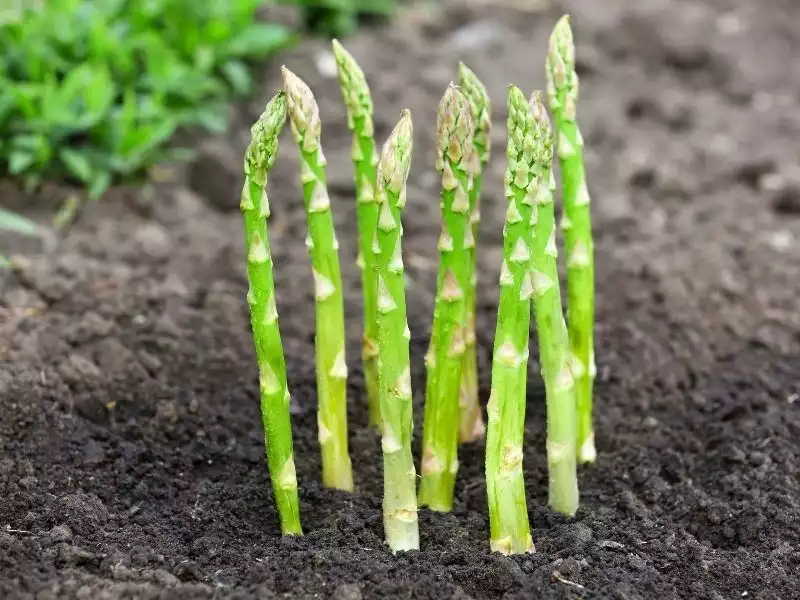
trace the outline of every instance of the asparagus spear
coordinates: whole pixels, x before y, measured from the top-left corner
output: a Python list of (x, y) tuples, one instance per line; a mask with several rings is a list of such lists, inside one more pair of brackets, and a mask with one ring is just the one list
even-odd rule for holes
[(491, 103), (484, 86), (475, 74), (461, 62), (459, 68), (459, 87), (468, 99), (475, 130), (471, 167), (472, 185), (469, 193), (472, 236), (470, 284), (467, 293), (467, 329), (465, 335), (465, 350), (461, 385), (460, 408), (460, 442), (469, 442), (483, 437), (485, 429), (478, 393), (477, 363), (475, 329), (476, 291), (477, 280), (476, 247), (480, 217), (480, 208), (479, 203), (482, 187), (483, 170), (490, 157)]
[(384, 499), (383, 506), (385, 537), (392, 551), (418, 549), (419, 545), (416, 493), (416, 475), (411, 447), (413, 429), (412, 414), (412, 397), (409, 356), (410, 335), (407, 322), (402, 253), (402, 233), (401, 214), (406, 201), (406, 183), (410, 166), (412, 146), (412, 124), (409, 111), (404, 111), (402, 117), (384, 146), (379, 164), (377, 193), (380, 212), (375, 235), (374, 262), (376, 268), (377, 294), (380, 401), (380, 413), (382, 417), (382, 447), (384, 463)]
[(321, 125), (318, 106), (309, 87), (284, 66), (282, 72), (291, 127), (301, 155), (302, 179), (309, 234), (308, 244), (315, 284), (316, 312), (316, 362), (318, 397), (318, 435), (322, 456), (323, 482), (325, 486), (346, 490), (353, 490), (352, 470), (348, 450), (346, 396), (347, 368), (345, 358), (345, 340), (343, 298), (337, 242), (327, 189), (326, 163), (320, 143)]
[(286, 99), (281, 91), (268, 103), (264, 112), (252, 128), (252, 140), (247, 149), (244, 164), (245, 179), (240, 206), (243, 214), (247, 257), (247, 270), (250, 288), (247, 298), (250, 309), (251, 323), (260, 376), (261, 411), (265, 434), (266, 449), (273, 490), (284, 535), (302, 535), (299, 513), (297, 482), (295, 471), (286, 369), (280, 334), (275, 298), (273, 274), (266, 221), (270, 213), (266, 189), (268, 172), (274, 164), (278, 150), (278, 137), (284, 126), (286, 117)]
[(488, 428), (486, 448), (486, 474), (492, 550), (508, 554), (534, 551), (528, 518), (522, 467), (530, 318), (533, 290), (531, 252), (539, 186), (547, 186), (550, 182), (539, 179), (547, 157), (547, 143), (524, 95), (516, 86), (510, 86), (508, 96), (508, 130), (507, 169), (505, 184), (508, 201), (504, 231), (503, 260), (500, 278), (500, 295), (495, 339), (491, 394), (488, 406)]
[(361, 271), (364, 302), (363, 315), (362, 359), (367, 393), (370, 423), (376, 427), (380, 427), (380, 401), (378, 383), (377, 344), (377, 288), (374, 258), (372, 247), (378, 216), (378, 206), (375, 191), (377, 158), (372, 116), (373, 106), (370, 91), (362, 70), (355, 60), (338, 41), (333, 40), (333, 50), (337, 65), (340, 85), (348, 116), (348, 125), (353, 135), (352, 158), (355, 169), (355, 185), (357, 201), (357, 215), (359, 234), (359, 254), (357, 263)]
[(557, 24), (551, 36), (547, 63), (548, 89), (558, 135), (557, 150), (560, 166), (564, 205), (564, 214), (562, 222), (567, 252), (568, 284), (568, 318), (572, 368), (575, 379), (578, 416), (577, 453), (580, 462), (594, 462), (596, 455), (592, 420), (593, 384), (596, 372), (594, 357), (594, 248), (592, 236), (590, 198), (586, 183), (583, 156), (583, 141), (576, 119), (576, 108), (579, 86), (578, 77), (575, 71), (575, 48), (568, 15), (564, 16)]
[(428, 373), (423, 431), (422, 478), (419, 493), (420, 503), (438, 511), (449, 511), (452, 507), (455, 478), (458, 468), (457, 460), (459, 391), (465, 346), (466, 311), (466, 295), (470, 285), (472, 239), (470, 221), (469, 189), (474, 129), (467, 98), (451, 83), (440, 103), (437, 128), (437, 168), (442, 176), (441, 202), (443, 217), (443, 229), (439, 240), (440, 268), (431, 343), (427, 361)]
[(539, 343), (541, 369), (546, 391), (547, 417), (547, 447), (549, 482), (549, 503), (554, 510), (570, 516), (576, 512), (578, 505), (575, 444), (576, 434), (576, 408), (573, 377), (569, 359), (569, 343), (567, 330), (563, 315), (558, 276), (554, 203), (555, 184), (552, 173), (552, 132), (540, 92), (535, 92), (530, 101), (532, 112), (542, 132), (546, 155), (539, 168), (539, 182), (533, 238), (532, 262), (533, 305)]

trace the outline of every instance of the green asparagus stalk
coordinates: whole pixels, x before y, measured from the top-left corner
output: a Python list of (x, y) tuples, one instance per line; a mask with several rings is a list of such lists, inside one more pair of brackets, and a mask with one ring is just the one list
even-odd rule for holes
[(437, 130), (437, 168), (442, 176), (441, 202), (444, 226), (439, 240), (440, 269), (431, 342), (427, 360), (428, 374), (424, 415), (422, 477), (419, 493), (420, 503), (438, 511), (448, 511), (452, 509), (455, 478), (458, 468), (457, 452), (459, 423), (459, 393), (465, 345), (466, 323), (466, 296), (470, 285), (471, 249), (474, 244), (470, 222), (469, 190), (474, 129), (467, 98), (451, 83), (440, 103)]
[(539, 184), (533, 237), (532, 260), (533, 305), (538, 337), (542, 375), (545, 384), (547, 412), (547, 448), (549, 483), (549, 503), (554, 510), (569, 516), (574, 515), (579, 505), (575, 451), (577, 419), (573, 377), (569, 357), (569, 343), (567, 330), (563, 315), (558, 275), (554, 202), (555, 184), (552, 171), (552, 132), (540, 92), (535, 92), (530, 101), (533, 115), (543, 134), (546, 156), (539, 170)]
[(284, 535), (302, 535), (299, 512), (298, 489), (293, 456), (293, 448), (286, 369), (276, 309), (272, 262), (269, 247), (267, 222), (270, 212), (266, 190), (268, 173), (275, 161), (278, 150), (278, 138), (286, 119), (286, 99), (281, 91), (268, 104), (264, 112), (252, 128), (252, 140), (247, 149), (244, 164), (245, 181), (240, 204), (244, 221), (249, 287), (247, 298), (250, 309), (252, 331), (259, 369), (261, 408), (267, 455), (273, 490)]
[(560, 166), (564, 206), (562, 225), (567, 253), (568, 283), (568, 318), (572, 368), (575, 379), (578, 416), (577, 451), (579, 462), (594, 462), (596, 455), (592, 420), (593, 386), (596, 370), (594, 356), (594, 314), (595, 310), (594, 269), (594, 248), (592, 236), (590, 197), (587, 189), (583, 157), (583, 141), (576, 119), (576, 109), (579, 87), (578, 77), (575, 71), (575, 48), (568, 15), (564, 16), (557, 24), (551, 36), (547, 63), (548, 89), (557, 132), (557, 150)]
[(380, 427), (380, 400), (378, 384), (377, 345), (377, 288), (374, 257), (372, 250), (378, 215), (378, 206), (375, 192), (377, 157), (372, 116), (373, 105), (370, 91), (362, 70), (355, 60), (338, 41), (333, 40), (333, 52), (336, 60), (341, 91), (347, 111), (349, 127), (353, 135), (352, 156), (355, 173), (355, 186), (357, 202), (357, 217), (359, 233), (359, 253), (357, 263), (360, 269), (364, 302), (363, 315), (362, 359), (367, 393), (370, 424)]
[(534, 291), (531, 264), (531, 248), (540, 186), (549, 186), (549, 181), (539, 179), (547, 157), (547, 143), (524, 95), (518, 88), (510, 86), (508, 96), (508, 143), (505, 185), (508, 204), (504, 229), (503, 261), (500, 278), (500, 291), (492, 373), (492, 386), (488, 409), (488, 428), (486, 448), (486, 474), (492, 550), (510, 554), (534, 551), (528, 518), (522, 468), (531, 300)]
[(409, 111), (404, 111), (402, 117), (384, 146), (378, 168), (377, 194), (380, 211), (375, 234), (376, 245), (373, 249), (377, 283), (378, 341), (379, 355), (380, 413), (382, 417), (382, 446), (384, 465), (384, 493), (383, 510), (386, 541), (393, 551), (419, 549), (419, 542), (416, 493), (416, 474), (411, 447), (413, 429), (412, 414), (412, 395), (409, 356), (410, 333), (407, 322), (402, 253), (402, 231), (401, 214), (406, 202), (406, 183), (409, 172), (412, 148), (412, 124)]
[(316, 361), (318, 400), (318, 436), (321, 448), (323, 485), (348, 491), (353, 489), (352, 469), (348, 449), (346, 394), (347, 367), (345, 357), (345, 339), (343, 298), (337, 242), (327, 189), (326, 163), (321, 146), (321, 124), (318, 106), (309, 87), (284, 66), (282, 72), (291, 127), (301, 155), (302, 180), (309, 233), (307, 243), (311, 259), (315, 285), (316, 313)]
[(474, 243), (470, 250), (471, 258), (470, 284), (467, 293), (466, 301), (467, 311), (467, 328), (465, 334), (465, 348), (460, 396), (460, 427), (459, 434), (461, 442), (470, 442), (483, 437), (485, 428), (478, 392), (478, 386), (475, 323), (477, 274), (477, 243), (480, 218), (480, 198), (482, 187), (483, 171), (490, 158), (491, 104), (485, 87), (475, 74), (464, 63), (459, 64), (459, 87), (468, 99), (475, 130), (471, 168), (472, 186), (469, 192), (471, 229)]

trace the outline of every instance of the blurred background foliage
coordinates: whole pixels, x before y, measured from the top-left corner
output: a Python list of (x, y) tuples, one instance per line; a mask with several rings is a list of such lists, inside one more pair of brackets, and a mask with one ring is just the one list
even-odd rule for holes
[[(258, 11), (268, 3), (263, 0), (50, 0), (4, 0), (0, 18), (0, 170), (23, 181), (30, 190), (44, 179), (77, 183), (85, 187), (90, 198), (98, 198), (112, 183), (141, 176), (147, 168), (165, 159), (186, 157), (188, 152), (168, 145), (177, 128), (198, 126), (215, 132), (225, 129), (227, 108), (234, 96), (247, 94), (252, 89), (251, 66), (296, 41), (296, 34), (285, 26), (263, 20)], [(329, 35), (346, 35), (367, 15), (389, 15), (396, 0), (285, 0), (280, 3), (298, 6), (308, 30)]]
[(330, 36), (344, 36), (353, 32), (361, 22), (376, 18), (387, 18), (392, 15), (399, 0), (285, 0), (284, 3), (299, 6), (302, 11), (304, 22), (309, 31)]

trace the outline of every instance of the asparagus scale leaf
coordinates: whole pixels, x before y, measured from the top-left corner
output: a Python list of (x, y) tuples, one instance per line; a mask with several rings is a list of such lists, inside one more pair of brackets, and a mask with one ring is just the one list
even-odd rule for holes
[(579, 462), (594, 462), (596, 455), (592, 417), (593, 385), (596, 372), (594, 353), (594, 319), (595, 313), (594, 248), (592, 234), (590, 199), (586, 182), (583, 155), (584, 144), (576, 119), (576, 110), (579, 88), (578, 76), (575, 71), (575, 49), (569, 17), (565, 15), (557, 24), (551, 36), (547, 63), (548, 89), (557, 132), (557, 152), (559, 160), (564, 206), (564, 211), (561, 225), (566, 244), (568, 279), (568, 319), (572, 369), (575, 380), (578, 417), (577, 452)]
[(555, 183), (552, 172), (552, 129), (540, 93), (535, 91), (530, 101), (532, 112), (542, 132), (546, 155), (539, 165), (539, 181), (531, 256), (532, 272), (533, 306), (537, 330), (542, 375), (545, 385), (547, 413), (547, 449), (549, 488), (549, 503), (554, 510), (569, 516), (574, 515), (578, 507), (578, 491), (575, 448), (576, 430), (576, 409), (573, 378), (569, 357), (569, 340), (563, 315), (558, 274), (554, 201)]
[(407, 321), (402, 252), (402, 230), (401, 215), (406, 202), (406, 184), (410, 167), (413, 129), (410, 113), (404, 110), (402, 117), (384, 146), (378, 168), (378, 181), (377, 194), (380, 212), (374, 238), (376, 242), (373, 250), (377, 281), (378, 339), (379, 357), (380, 413), (382, 417), (382, 447), (384, 466), (384, 493), (383, 510), (386, 541), (393, 551), (419, 549), (416, 489), (416, 474), (411, 447), (413, 428), (412, 394), (409, 355), (410, 332)]
[(528, 518), (522, 467), (531, 302), (534, 291), (531, 255), (540, 188), (549, 186), (549, 181), (541, 177), (548, 150), (548, 142), (524, 95), (518, 88), (511, 86), (508, 93), (508, 139), (505, 189), (508, 202), (504, 228), (503, 259), (499, 283), (500, 292), (493, 358), (491, 394), (488, 405), (488, 427), (486, 447), (486, 474), (492, 550), (508, 554), (534, 551)]
[(437, 167), (442, 177), (441, 203), (443, 218), (443, 228), (439, 239), (440, 265), (431, 342), (426, 362), (428, 371), (423, 429), (422, 478), (419, 493), (420, 503), (438, 511), (452, 510), (455, 479), (458, 468), (457, 456), (459, 413), (459, 395), (465, 348), (467, 311), (466, 298), (470, 287), (471, 253), (474, 242), (470, 221), (469, 193), (474, 127), (467, 98), (451, 83), (440, 104), (437, 127)]
[(363, 296), (363, 319), (362, 358), (367, 394), (370, 424), (380, 428), (380, 400), (378, 384), (377, 343), (377, 286), (374, 256), (372, 249), (376, 228), (379, 208), (376, 195), (376, 169), (378, 160), (373, 125), (373, 105), (370, 90), (362, 70), (353, 57), (338, 41), (333, 40), (333, 51), (337, 66), (340, 86), (347, 112), (348, 126), (352, 133), (352, 159), (354, 166), (354, 180), (356, 192), (359, 252), (357, 262), (361, 272)]
[(251, 324), (259, 371), (261, 410), (264, 429), (268, 464), (283, 535), (302, 535), (299, 512), (298, 489), (293, 452), (292, 432), (289, 407), (290, 399), (286, 376), (286, 366), (281, 340), (275, 298), (273, 267), (268, 238), (267, 222), (270, 212), (266, 190), (268, 173), (275, 161), (278, 151), (278, 138), (286, 119), (286, 99), (281, 91), (268, 104), (264, 112), (252, 128), (252, 140), (246, 151), (244, 166), (245, 182), (243, 187), (240, 206), (243, 213), (249, 286), (247, 297), (251, 318)]
[(316, 328), (316, 364), (318, 399), (318, 437), (321, 449), (323, 485), (348, 491), (353, 489), (352, 469), (348, 449), (346, 392), (347, 388), (347, 376), (343, 298), (338, 249), (327, 186), (326, 161), (321, 148), (321, 124), (318, 106), (309, 87), (284, 66), (282, 71), (292, 132), (301, 154), (301, 172), (308, 228), (307, 244), (311, 260), (315, 286)]
[(478, 391), (478, 384), (475, 324), (477, 273), (477, 244), (480, 219), (480, 197), (482, 189), (483, 171), (490, 158), (491, 104), (485, 87), (475, 74), (462, 62), (459, 67), (459, 87), (468, 100), (475, 129), (472, 158), (470, 163), (472, 179), (469, 193), (470, 211), (470, 221), (474, 243), (470, 250), (471, 260), (470, 284), (467, 291), (467, 328), (465, 334), (465, 348), (460, 397), (460, 418), (459, 437), (461, 442), (470, 442), (483, 437), (485, 429)]

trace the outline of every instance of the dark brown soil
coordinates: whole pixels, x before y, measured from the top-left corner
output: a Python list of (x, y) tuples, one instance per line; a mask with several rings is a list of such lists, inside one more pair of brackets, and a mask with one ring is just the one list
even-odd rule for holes
[[(499, 260), (504, 89), (508, 82), (541, 87), (547, 34), (560, 12), (574, 13), (584, 97), (581, 106), (595, 210), (598, 274), (598, 464), (581, 471), (582, 507), (574, 520), (557, 517), (546, 508), (542, 386), (531, 369), (525, 473), (537, 554), (510, 558), (490, 554), (481, 443), (464, 448), (454, 514), (421, 513), (421, 551), (394, 558), (382, 543), (380, 443), (366, 425), (362, 379), (357, 360), (360, 302), (354, 265), (354, 210), (348, 137), (335, 81), (317, 69), (323, 44), (310, 44), (284, 60), (312, 84), (322, 107), (337, 223), (348, 288), (351, 441), (358, 491), (350, 495), (321, 488), (315, 422), (313, 307), (295, 159), (289, 139), (272, 181), (272, 238), (278, 273), (279, 306), (295, 406), (295, 436), (305, 538), (281, 539), (265, 464), (253, 357), (247, 319), (238, 197), (240, 154), (261, 101), (239, 112), (227, 138), (203, 142), (199, 167), (161, 173), (151, 198), (122, 189), (84, 212), (54, 248), (25, 250), (0, 283), (0, 598), (33, 598), (447, 598), (800, 599), (800, 154), (800, 4), (792, 0), (573, 0), (539, 11), (532, 2), (504, 2), (506, 9), (446, 1), (439, 10), (411, 6), (390, 29), (365, 31), (348, 42), (374, 83), (378, 136), (385, 137), (403, 106), (414, 111), (417, 149), (406, 222), (410, 318), (418, 409), (436, 269), (437, 185), (431, 154), (435, 106), (460, 57), (485, 78), (497, 102), (496, 153), (483, 213), (479, 330), (482, 393), (487, 396)], [(277, 88), (277, 65), (271, 65), (263, 87), (264, 99)]]

